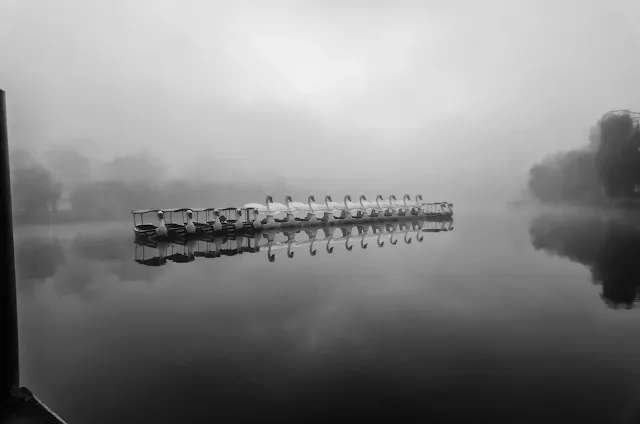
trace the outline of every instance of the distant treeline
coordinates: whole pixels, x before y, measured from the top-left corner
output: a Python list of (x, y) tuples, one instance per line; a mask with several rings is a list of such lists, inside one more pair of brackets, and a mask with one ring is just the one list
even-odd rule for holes
[(55, 148), (46, 153), (44, 160), (36, 160), (29, 152), (15, 151), (11, 153), (10, 164), (12, 172), (12, 200), (15, 223), (65, 222), (80, 220), (110, 220), (127, 219), (131, 210), (146, 208), (164, 208), (188, 206), (197, 207), (243, 204), (264, 196), (264, 188), (248, 185), (203, 181), (193, 181), (172, 179), (162, 180), (163, 170), (159, 162), (145, 155), (124, 156), (105, 163), (95, 164), (72, 148)]
[(628, 112), (606, 113), (591, 131), (589, 144), (580, 149), (566, 152), (561, 152), (547, 157), (530, 169), (529, 182), (529, 190), (534, 197), (545, 203), (601, 204), (609, 200), (624, 200), (640, 198), (640, 130), (634, 120), (635, 114)]

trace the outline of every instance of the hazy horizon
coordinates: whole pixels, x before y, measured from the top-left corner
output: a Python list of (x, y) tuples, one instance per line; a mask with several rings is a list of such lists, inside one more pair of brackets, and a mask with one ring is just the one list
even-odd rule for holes
[(89, 158), (104, 160), (146, 152), (162, 160), (168, 177), (248, 182), (280, 180), (297, 187), (340, 193), (356, 190), (421, 192), (430, 199), (457, 203), (509, 201), (525, 188), (528, 169), (544, 155), (588, 144), (589, 128), (610, 109), (640, 109), (640, 96), (633, 89), (640, 62), (633, 54), (640, 42), (637, 20), (640, 4), (622, 0), (607, 3), (568, 1), (558, 3), (529, 1), (440, 4), (433, 2), (380, 2), (364, 6), (361, 1), (333, 2), (239, 2), (196, 2), (187, 7), (168, 1), (121, 1), (88, 5), (78, 0), (50, 3), (3, 0), (0, 18), (0, 87), (7, 92), (10, 147), (30, 150), (36, 157), (55, 145), (72, 145)]

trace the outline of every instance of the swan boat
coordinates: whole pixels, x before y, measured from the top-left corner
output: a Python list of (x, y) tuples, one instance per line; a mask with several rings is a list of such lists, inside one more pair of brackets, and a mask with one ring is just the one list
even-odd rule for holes
[[(144, 209), (142, 210), (136, 210), (131, 212), (134, 220), (134, 234), (139, 237), (145, 237), (149, 238), (156, 237), (167, 237), (169, 233), (164, 220), (164, 214), (162, 210), (154, 209)], [(158, 225), (150, 224), (145, 224), (143, 219), (146, 213), (156, 213), (159, 220)], [(137, 223), (137, 216), (140, 215), (140, 224)]]
[[(205, 234), (213, 232), (213, 227), (207, 220), (209, 208), (192, 208), (192, 212), (196, 214), (196, 218), (193, 222), (197, 234)], [(205, 222), (200, 222), (200, 213), (203, 213), (205, 216)]]
[[(267, 195), (265, 204), (249, 203), (239, 208), (234, 207), (220, 208), (192, 208), (150, 209), (133, 211), (134, 219), (134, 231), (137, 236), (156, 237), (166, 235), (173, 238), (196, 237), (204, 234), (251, 233), (258, 231), (282, 228), (292, 229), (366, 223), (426, 219), (443, 221), (453, 220), (453, 204), (445, 202), (426, 203), (418, 193), (413, 200), (408, 193), (400, 201), (392, 194), (385, 201), (382, 195), (375, 197), (375, 202), (369, 203), (364, 195), (359, 196), (358, 201), (354, 203), (350, 195), (345, 195), (342, 202), (333, 202), (331, 195), (326, 195), (323, 204), (315, 203), (315, 197), (311, 194), (305, 202), (295, 202), (290, 195), (285, 197), (285, 203), (276, 203), (271, 195)], [(142, 222), (142, 215), (157, 212), (159, 221), (157, 225)], [(180, 213), (183, 219), (182, 223), (173, 223), (173, 213)], [(200, 220), (202, 212), (205, 214), (205, 221)], [(137, 215), (141, 215), (139, 225), (136, 219)]]
[[(182, 237), (186, 236), (187, 232), (186, 226), (185, 213), (191, 209), (188, 208), (171, 208), (162, 210), (168, 215), (168, 221), (166, 225), (168, 231), (168, 235), (172, 237)], [(183, 224), (173, 223), (173, 213), (181, 213), (183, 220)]]

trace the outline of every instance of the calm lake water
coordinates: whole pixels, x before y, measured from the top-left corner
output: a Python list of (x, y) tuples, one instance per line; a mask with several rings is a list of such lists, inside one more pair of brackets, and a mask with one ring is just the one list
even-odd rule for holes
[[(266, 246), (258, 252), (210, 258), (194, 255), (191, 262), (152, 267), (136, 263), (131, 223), (16, 228), (22, 383), (70, 423), (330, 422), (355, 417), (350, 421), (403, 423), (496, 422), (521, 423), (559, 422), (640, 423), (639, 311), (633, 307), (640, 281), (640, 229), (598, 216), (527, 215), (514, 213), (488, 214), (457, 213), (453, 232), (423, 233), (422, 243), (413, 232), (404, 241), (403, 232), (380, 248), (375, 237), (366, 238), (362, 249), (357, 230), (346, 248), (344, 239), (330, 241), (331, 255), (320, 230), (313, 257), (307, 245), (292, 249), (293, 259), (280, 244), (270, 262)], [(177, 246), (166, 254), (188, 251), (195, 246)], [(145, 259), (159, 252), (145, 247)], [(309, 239), (304, 231), (295, 237), (300, 241)], [(343, 237), (338, 228), (333, 239)]]

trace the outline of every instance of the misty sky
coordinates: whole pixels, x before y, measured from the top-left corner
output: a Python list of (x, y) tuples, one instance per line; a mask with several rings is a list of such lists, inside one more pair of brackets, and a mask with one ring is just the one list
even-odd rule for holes
[(86, 155), (102, 158), (149, 151), (166, 163), (168, 173), (178, 176), (250, 181), (277, 176), (297, 183), (334, 190), (373, 189), (421, 192), (432, 200), (505, 199), (525, 183), (527, 169), (544, 154), (587, 144), (588, 129), (607, 110), (625, 108), (640, 110), (640, 3), (635, 0), (409, 1), (326, 0), (322, 1), (213, 1), (117, 0), (106, 1), (66, 0), (50, 1), (0, 0), (0, 87), (8, 93), (10, 143), (42, 152), (50, 145), (75, 143)]

